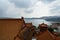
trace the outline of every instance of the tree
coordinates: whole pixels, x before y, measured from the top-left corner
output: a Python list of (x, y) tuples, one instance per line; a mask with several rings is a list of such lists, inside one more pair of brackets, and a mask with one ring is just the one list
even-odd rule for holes
[(51, 32), (54, 32), (54, 29), (50, 27), (50, 28), (47, 29)]

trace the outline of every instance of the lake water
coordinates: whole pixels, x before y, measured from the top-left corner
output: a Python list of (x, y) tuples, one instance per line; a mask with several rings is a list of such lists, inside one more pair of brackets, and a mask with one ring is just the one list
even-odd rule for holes
[(37, 27), (38, 27), (39, 24), (44, 23), (48, 25), (51, 25), (51, 22), (47, 21), (43, 19), (36, 19), (30, 18), (26, 18), (24, 19), (26, 23), (31, 23)]

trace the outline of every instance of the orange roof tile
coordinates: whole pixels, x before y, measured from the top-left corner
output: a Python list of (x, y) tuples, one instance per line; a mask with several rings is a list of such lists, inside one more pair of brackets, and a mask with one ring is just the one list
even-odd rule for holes
[(38, 25), (40, 26), (38, 27), (47, 27), (48, 25), (43, 23)]
[(56, 37), (56, 40), (60, 40), (60, 37)]
[(45, 32), (39, 33), (38, 34), (40, 35), (37, 35), (37, 40), (55, 40), (55, 36), (52, 34), (47, 30)]
[(25, 23), (26, 25), (26, 27), (32, 27), (32, 23)]

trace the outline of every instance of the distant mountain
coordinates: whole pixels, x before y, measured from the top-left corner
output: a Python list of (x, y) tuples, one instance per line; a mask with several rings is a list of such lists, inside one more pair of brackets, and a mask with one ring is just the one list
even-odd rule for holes
[(44, 16), (46, 17), (41, 17), (41, 19), (44, 19), (48, 21), (60, 22), (60, 16)]
[(35, 18), (24, 18), (27, 19), (43, 19), (47, 21), (54, 22), (60, 22), (60, 16), (43, 16), (45, 17)]

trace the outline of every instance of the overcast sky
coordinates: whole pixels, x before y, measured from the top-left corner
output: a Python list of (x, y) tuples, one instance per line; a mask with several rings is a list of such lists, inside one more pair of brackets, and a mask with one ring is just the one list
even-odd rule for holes
[(60, 0), (0, 0), (0, 18), (4, 17), (2, 18), (6, 17), (11, 18), (20, 18), (22, 16), (28, 18), (36, 17), (37, 19), (37, 17), (48, 16), (60, 16)]

